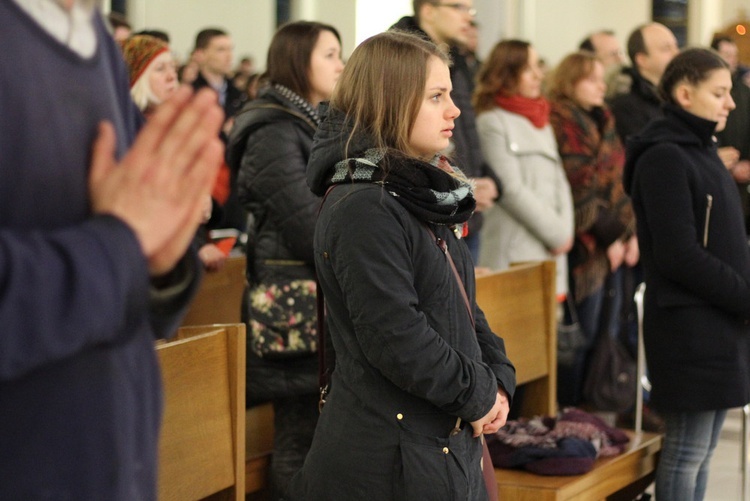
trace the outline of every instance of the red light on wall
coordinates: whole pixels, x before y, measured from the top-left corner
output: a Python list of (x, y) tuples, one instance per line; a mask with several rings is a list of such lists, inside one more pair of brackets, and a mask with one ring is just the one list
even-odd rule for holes
[(738, 24), (736, 27), (736, 31), (740, 36), (744, 36), (745, 35), (747, 30), (746, 29), (744, 25)]

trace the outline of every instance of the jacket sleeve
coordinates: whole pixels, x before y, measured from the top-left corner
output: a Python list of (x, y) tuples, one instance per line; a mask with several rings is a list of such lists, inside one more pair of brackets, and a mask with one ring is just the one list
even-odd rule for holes
[[(341, 203), (336, 220), (328, 228), (327, 244), (331, 249), (331, 265), (353, 327), (357, 343), (368, 363), (399, 388), (469, 422), (477, 420), (487, 414), (494, 404), (498, 381), (490, 367), (452, 348), (428, 322), (426, 315), (420, 311), (420, 298), (415, 287), (415, 270), (411, 249), (415, 246), (414, 235), (424, 233), (424, 238), (429, 240), (429, 235), (406, 216), (391, 208), (380, 190), (368, 190), (368, 194), (357, 195), (359, 207), (365, 204), (372, 209), (366, 212), (347, 210), (347, 203)], [(435, 247), (436, 257), (443, 258), (442, 252)]]
[(634, 177), (633, 196), (643, 208), (645, 223), (639, 225), (639, 231), (647, 227), (653, 244), (653, 254), (655, 265), (662, 276), (689, 291), (695, 296), (728, 312), (750, 316), (750, 283), (732, 267), (702, 247), (696, 235), (698, 224), (694, 215), (691, 195), (692, 191), (687, 171), (684, 165), (689, 162), (681, 160), (682, 152), (674, 144), (654, 145), (639, 158)]
[(503, 340), (491, 331), (490, 327), (482, 310), (475, 303), (475, 316), (476, 334), (482, 353), (482, 361), (489, 366), (495, 375), (498, 386), (503, 388), (508, 395), (509, 401), (512, 404), (516, 386), (516, 379), (515, 368), (507, 356)]
[(521, 173), (523, 167), (518, 156), (509, 151), (507, 135), (503, 124), (493, 116), (480, 116), (477, 124), (483, 153), (486, 160), (503, 183), (503, 195), (498, 203), (543, 243), (550, 250), (562, 245), (573, 236), (565, 214), (557, 211), (548, 201), (540, 199), (525, 185)]
[(313, 235), (320, 199), (311, 192), (306, 181), (306, 170), (311, 138), (304, 138), (304, 132), (291, 120), (284, 120), (264, 125), (249, 135), (241, 162), (238, 178), (240, 200), (245, 208), (257, 217), (268, 217), (280, 231), (286, 245), (295, 258), (313, 266)]
[(153, 325), (172, 329), (187, 300), (185, 287), (178, 306), (171, 296), (163, 297), (160, 306), (151, 303), (147, 265), (135, 235), (122, 221), (110, 216), (97, 216), (77, 225), (50, 231), (0, 229), (0, 360), (0, 381), (20, 377), (38, 367), (64, 359), (93, 346), (109, 343), (126, 342), (135, 334), (150, 310), (154, 316), (150, 319)]

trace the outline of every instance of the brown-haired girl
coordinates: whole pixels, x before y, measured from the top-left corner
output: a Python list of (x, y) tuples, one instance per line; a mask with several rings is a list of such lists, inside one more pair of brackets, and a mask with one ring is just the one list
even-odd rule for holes
[(689, 49), (676, 56), (668, 65), (658, 86), (665, 103), (664, 118), (652, 122), (627, 145), (624, 185), (632, 197), (646, 285), (644, 324), (644, 341), (652, 388), (650, 403), (665, 420), (666, 430), (656, 477), (656, 498), (668, 500), (702, 500), (705, 493), (710, 461), (728, 408), (745, 406), (750, 400), (750, 255), (744, 229), (740, 199), (734, 181), (718, 155), (714, 133), (723, 129), (728, 115), (735, 106), (731, 96), (732, 79), (727, 65), (716, 52), (705, 49)]
[(249, 286), (246, 317), (248, 321), (247, 400), (249, 405), (270, 400), (274, 406), (274, 452), (271, 465), (271, 477), (275, 499), (283, 498), (290, 478), (301, 466), (311, 441), (317, 419), (317, 357), (313, 349), (315, 334), (313, 231), (320, 201), (306, 186), (305, 173), (315, 132), (320, 120), (316, 107), (321, 101), (329, 99), (343, 68), (339, 33), (334, 27), (317, 22), (299, 21), (284, 25), (276, 32), (269, 47), (266, 71), (262, 78), (265, 84), (256, 100), (252, 102), (237, 116), (228, 147), (228, 163), (237, 174), (238, 198), (252, 218), (251, 244), (247, 246), (247, 274)]
[(301, 472), (292, 481), (290, 500), (373, 499), (487, 500), (481, 469), (482, 433), (492, 433), (504, 424), (515, 385), (514, 368), (505, 355), (503, 342), (492, 333), (481, 310), (476, 306), (473, 264), (461, 232), (475, 205), (469, 183), (439, 152), (447, 148), (459, 112), (452, 100), (447, 57), (433, 44), (414, 35), (386, 31), (365, 41), (354, 51), (337, 86), (327, 114), (318, 131), (308, 167), (308, 184), (317, 195), (326, 195), (315, 230), (315, 263), (327, 304), (328, 334), (337, 355), (330, 393), (319, 420), (313, 444)]

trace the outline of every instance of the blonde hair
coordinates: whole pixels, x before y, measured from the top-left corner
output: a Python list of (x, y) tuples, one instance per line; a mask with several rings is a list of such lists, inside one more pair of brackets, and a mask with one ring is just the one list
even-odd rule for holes
[(151, 61), (143, 72), (131, 87), (130, 92), (132, 99), (138, 108), (144, 113), (149, 107), (157, 106), (162, 103), (154, 94), (150, 86), (149, 79), (150, 75), (155, 67), (155, 59)]
[(409, 156), (416, 156), (409, 143), (410, 135), (421, 106), (427, 78), (427, 65), (430, 58), (435, 57), (449, 65), (450, 60), (446, 53), (431, 42), (413, 34), (392, 30), (368, 38), (354, 50), (335, 88), (330, 104), (332, 108), (343, 112), (353, 128), (346, 146), (356, 134), (365, 134), (373, 139), (376, 148), (393, 150)]

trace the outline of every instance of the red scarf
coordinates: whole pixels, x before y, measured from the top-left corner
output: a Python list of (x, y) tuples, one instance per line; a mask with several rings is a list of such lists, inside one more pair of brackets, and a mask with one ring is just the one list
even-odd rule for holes
[(496, 94), (495, 101), (498, 106), (510, 112), (521, 115), (529, 119), (534, 126), (541, 129), (549, 123), (550, 106), (549, 102), (543, 97), (533, 98), (527, 98), (519, 95), (507, 96), (500, 94)]

